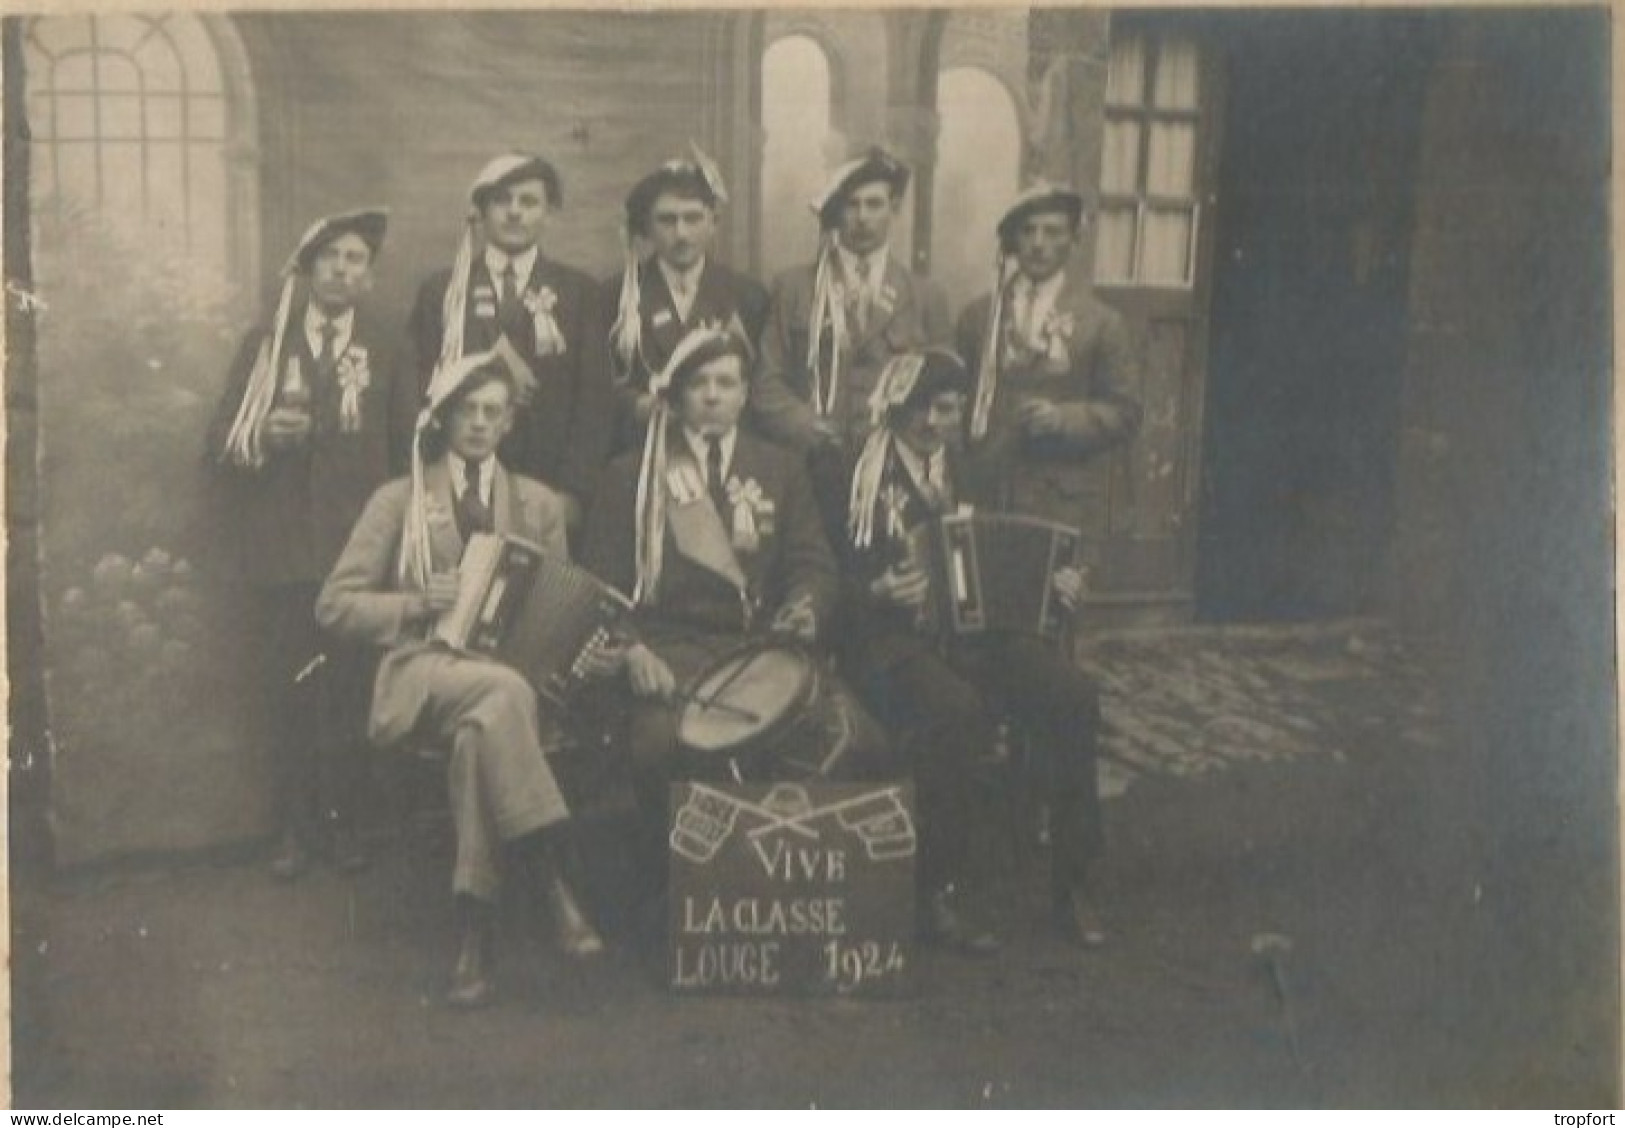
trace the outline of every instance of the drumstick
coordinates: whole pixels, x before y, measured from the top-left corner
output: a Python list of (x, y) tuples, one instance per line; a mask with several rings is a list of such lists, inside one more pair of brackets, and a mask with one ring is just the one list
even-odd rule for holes
[[(758, 651), (753, 653), (744, 661), (735, 666), (713, 691), (709, 699), (702, 699), (690, 696), (688, 699), (697, 701), (703, 705), (709, 707), (713, 706), (716, 698), (729, 688), (760, 656), (762, 652)], [(751, 723), (758, 723), (760, 718), (755, 716), (750, 716)], [(743, 710), (731, 709), (736, 712), (744, 712)]]
[(743, 708), (718, 701), (714, 695), (710, 697), (702, 697), (695, 693), (674, 690), (672, 696), (678, 700), (696, 703), (704, 709), (712, 709), (734, 715), (752, 724), (758, 724), (761, 720), (759, 715)]

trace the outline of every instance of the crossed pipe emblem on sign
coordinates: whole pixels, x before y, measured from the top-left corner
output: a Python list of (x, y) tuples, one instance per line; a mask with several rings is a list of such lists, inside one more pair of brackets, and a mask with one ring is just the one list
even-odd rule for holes
[(858, 835), (870, 860), (879, 861), (909, 857), (916, 852), (916, 834), (913, 821), (900, 799), (900, 789), (893, 786), (822, 806), (814, 806), (802, 785), (778, 784), (758, 804), (691, 781), (688, 797), (677, 813), (669, 838), (671, 847), (686, 859), (699, 864), (709, 863), (733, 831), (741, 811), (762, 820), (748, 832), (752, 840), (783, 829), (817, 842), (822, 836), (812, 823), (834, 816), (843, 828)]

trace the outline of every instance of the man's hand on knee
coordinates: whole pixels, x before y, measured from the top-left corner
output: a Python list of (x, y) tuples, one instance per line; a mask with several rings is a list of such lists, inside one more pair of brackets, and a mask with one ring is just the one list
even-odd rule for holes
[(673, 695), (676, 689), (676, 679), (668, 664), (642, 643), (634, 643), (625, 652), (625, 664), (633, 691), (638, 697), (667, 699)]

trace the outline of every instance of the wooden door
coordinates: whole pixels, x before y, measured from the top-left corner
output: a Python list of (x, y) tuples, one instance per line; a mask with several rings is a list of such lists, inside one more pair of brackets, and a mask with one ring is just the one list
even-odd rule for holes
[(1093, 270), (1097, 295), (1127, 316), (1141, 348), (1144, 421), (1138, 440), (1114, 456), (1103, 574), (1095, 580), (1100, 616), (1140, 622), (1188, 619), (1193, 601), (1201, 435), (1212, 262), (1213, 191), (1223, 88), (1222, 62), (1214, 39), (1189, 22), (1128, 14), (1113, 17), (1111, 54), (1105, 102), (1099, 199), (1093, 235)]

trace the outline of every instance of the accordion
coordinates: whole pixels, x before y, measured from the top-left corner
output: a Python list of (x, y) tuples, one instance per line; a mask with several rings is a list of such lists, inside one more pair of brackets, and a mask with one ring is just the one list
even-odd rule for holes
[(479, 534), (470, 537), (459, 566), (459, 592), (455, 603), (436, 622), (433, 637), (457, 649), (487, 655), (520, 671), (539, 693), (558, 703), (568, 699), (585, 680), (584, 664), (589, 650), (607, 640), (632, 606), (624, 595), (565, 559), (546, 556), (536, 544), (507, 534)]
[(931, 596), (922, 609), (918, 626), (947, 637), (1003, 632), (1030, 634), (1053, 640), (1062, 637), (1068, 614), (1053, 589), (1052, 577), (1059, 568), (1080, 566), (1081, 533), (1078, 529), (1034, 517), (1010, 514), (980, 514), (964, 511), (919, 524), (908, 533), (908, 557), (931, 577)]

